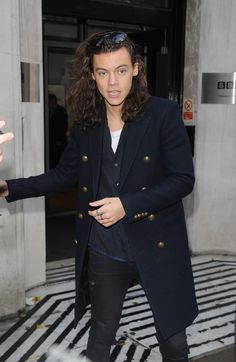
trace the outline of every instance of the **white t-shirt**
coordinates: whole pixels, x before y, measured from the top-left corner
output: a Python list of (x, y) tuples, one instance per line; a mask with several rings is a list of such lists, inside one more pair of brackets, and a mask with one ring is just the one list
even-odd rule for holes
[(110, 131), (111, 137), (111, 145), (114, 153), (116, 152), (118, 145), (120, 137), (122, 130), (121, 128), (120, 130), (114, 131)]

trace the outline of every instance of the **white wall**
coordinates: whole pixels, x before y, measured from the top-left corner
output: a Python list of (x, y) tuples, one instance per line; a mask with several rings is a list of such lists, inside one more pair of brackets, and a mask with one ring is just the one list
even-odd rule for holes
[[(42, 18), (41, 1), (27, 0), (20, 0), (20, 57), (22, 62), (31, 63), (35, 63), (40, 65), (40, 102), (22, 102), (22, 109), (23, 145), (23, 154), (24, 164), (23, 175), (26, 177), (44, 172), (44, 123), (43, 100), (43, 87), (42, 42)], [(24, 219), (24, 232), (25, 254), (25, 288), (27, 289), (35, 285), (42, 283), (45, 279), (46, 258), (45, 253), (45, 225), (44, 198), (36, 198), (23, 201)]]
[[(25, 0), (0, 0), (0, 16), (1, 20), (0, 37), (0, 118), (5, 120), (7, 124), (5, 130), (12, 130), (15, 135), (14, 141), (3, 146), (4, 150), (5, 160), (0, 166), (0, 175), (1, 179), (20, 177), (43, 171), (43, 151), (44, 147), (43, 124), (42, 50), (41, 11), (41, 1)], [(45, 281), (45, 236), (44, 213), (44, 202), (42, 198), (35, 200), (19, 201), (8, 205), (5, 200), (0, 200), (0, 252), (0, 316), (13, 314), (25, 305), (25, 289)], [(40, 64), (41, 74), (40, 82), (41, 94), (41, 103), (21, 103), (21, 84), (20, 61), (35, 62)]]
[[(193, 200), (192, 211), (188, 221), (189, 233), (192, 251), (196, 253), (214, 252), (224, 254), (236, 254), (236, 140), (236, 105), (208, 104), (201, 104), (201, 81), (202, 73), (209, 72), (224, 73), (236, 71), (236, 43), (235, 39), (236, 29), (236, 0), (187, 0), (188, 8), (186, 42), (185, 94), (195, 100), (196, 111), (194, 115), (196, 126), (195, 151), (195, 160), (196, 183), (192, 199)], [(194, 12), (189, 11), (195, 8)]]

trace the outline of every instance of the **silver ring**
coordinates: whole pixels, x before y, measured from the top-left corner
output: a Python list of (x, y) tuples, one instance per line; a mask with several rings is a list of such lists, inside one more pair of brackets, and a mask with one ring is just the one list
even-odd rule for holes
[(98, 210), (96, 210), (96, 215), (98, 216), (102, 216), (103, 214), (104, 213)]

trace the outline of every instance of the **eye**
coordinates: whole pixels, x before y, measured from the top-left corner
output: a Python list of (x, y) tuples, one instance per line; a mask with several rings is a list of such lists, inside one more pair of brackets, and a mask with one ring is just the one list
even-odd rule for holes
[(127, 71), (127, 69), (125, 68), (120, 68), (118, 71), (120, 75), (125, 75)]
[(107, 74), (107, 72), (102, 70), (100, 71), (98, 71), (98, 75), (101, 77), (105, 77)]

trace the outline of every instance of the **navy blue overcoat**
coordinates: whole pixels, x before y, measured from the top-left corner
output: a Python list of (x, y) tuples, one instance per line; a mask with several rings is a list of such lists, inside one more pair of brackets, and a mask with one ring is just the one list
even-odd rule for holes
[[(128, 235), (144, 289), (152, 310), (163, 336), (167, 338), (191, 324), (198, 312), (195, 294), (182, 199), (193, 190), (194, 176), (192, 158), (188, 137), (181, 116), (178, 106), (175, 102), (159, 98), (152, 97), (142, 115), (128, 125), (127, 135), (124, 150), (119, 183), (119, 195), (126, 213), (125, 220), (127, 224)], [(85, 262), (87, 258), (87, 246), (91, 225), (91, 218), (88, 214), (89, 202), (96, 200), (100, 172), (103, 129), (103, 125), (84, 130), (77, 123), (72, 132), (70, 141), (57, 167), (44, 174), (15, 180), (8, 180), (9, 194), (8, 201), (44, 195), (65, 190), (74, 184), (78, 185), (76, 228), (75, 232), (76, 250), (76, 294), (75, 317), (76, 323), (84, 312), (88, 294), (87, 287)]]

